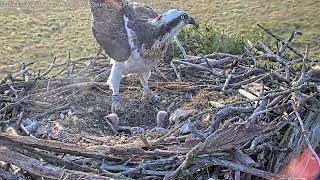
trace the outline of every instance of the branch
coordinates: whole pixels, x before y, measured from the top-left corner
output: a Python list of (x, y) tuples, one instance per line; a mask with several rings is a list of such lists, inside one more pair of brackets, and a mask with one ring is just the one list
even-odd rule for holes
[[(259, 27), (266, 32), (266, 33), (270, 35), (278, 41), (281, 42), (282, 45), (286, 43), (284, 42), (283, 42), (279, 36), (275, 34), (270, 30), (265, 28), (259, 24), (257, 24), (258, 26)], [(294, 53), (301, 57), (303, 57), (303, 55), (297, 50), (293, 48), (289, 45), (288, 44), (288, 48)]]
[(195, 162), (211, 166), (220, 166), (232, 169), (232, 170), (239, 171), (253, 175), (259, 177), (267, 179), (276, 179), (280, 178), (278, 175), (273, 173), (250, 167), (227, 160), (223, 160), (218, 158), (214, 158), (210, 157), (211, 158), (198, 158), (200, 159)]
[(27, 171), (37, 175), (41, 177), (43, 177), (51, 179), (63, 178), (70, 179), (77, 179), (81, 178), (88, 179), (109, 179), (109, 178), (97, 175), (82, 172), (67, 170), (53, 166), (44, 162), (31, 158), (3, 147), (1, 147), (0, 150), (0, 160), (8, 163), (13, 164)]
[(293, 108), (302, 130), (302, 134), (307, 145), (309, 149), (313, 155), (317, 162), (320, 169), (320, 159), (319, 157), (313, 148), (309, 139), (307, 135), (308, 133), (305, 128), (304, 125), (303, 121), (297, 109), (297, 107), (294, 102), (291, 102)]

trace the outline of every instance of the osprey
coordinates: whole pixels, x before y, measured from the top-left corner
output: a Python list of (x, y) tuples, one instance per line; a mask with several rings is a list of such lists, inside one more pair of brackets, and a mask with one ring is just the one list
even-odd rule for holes
[(158, 64), (160, 60), (166, 58), (170, 48), (169, 48), (175, 37), (185, 25), (191, 24), (196, 25), (195, 20), (184, 11), (176, 9), (170, 10), (161, 15), (157, 13), (151, 8), (145, 5), (137, 4), (124, 0), (89, 0), (93, 19), (93, 23), (92, 32), (98, 43), (104, 50), (107, 55), (112, 59), (113, 64), (109, 78), (108, 83), (112, 91), (112, 110), (117, 111), (121, 110), (119, 88), (122, 75), (133, 73), (138, 73), (143, 89), (143, 94), (142, 98), (150, 100), (156, 97), (149, 88), (148, 83), (152, 68)]

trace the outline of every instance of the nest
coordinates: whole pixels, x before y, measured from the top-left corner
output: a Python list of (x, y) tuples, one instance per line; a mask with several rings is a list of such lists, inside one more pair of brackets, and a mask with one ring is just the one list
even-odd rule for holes
[[(7, 77), (0, 85), (0, 166), (0, 177), (7, 179), (14, 178), (85, 179), (105, 179), (109, 178), (122, 179), (181, 179), (198, 177), (195, 179), (256, 179), (261, 178), (272, 179), (296, 177), (303, 177), (292, 170), (298, 164), (296, 160), (302, 157), (315, 158), (311, 162), (320, 164), (315, 148), (320, 144), (320, 119), (319, 70), (315, 69), (307, 71), (308, 57), (308, 45), (304, 54), (300, 53), (289, 45), (299, 33), (294, 31), (289, 40), (284, 42), (276, 38), (282, 46), (274, 52), (270, 47), (261, 41), (258, 43), (262, 51), (253, 53), (254, 48), (248, 50), (247, 56), (242, 56), (220, 53), (215, 53), (202, 56), (191, 56), (183, 60), (174, 60), (170, 64), (161, 64), (151, 73), (150, 86), (161, 98), (159, 102), (141, 101), (141, 88), (139, 82), (135, 76), (123, 77), (121, 91), (122, 98), (121, 102), (126, 112), (118, 115), (111, 112), (111, 93), (106, 83), (111, 67), (107, 57), (99, 56), (74, 60), (68, 59), (64, 64), (56, 64), (54, 59), (46, 72), (32, 73), (30, 64), (24, 64), (18, 73)], [(302, 67), (300, 72), (292, 72), (289, 66), (300, 62)], [(277, 65), (270, 69), (262, 68), (259, 64), (268, 61)], [(288, 59), (288, 53), (296, 54), (297, 59)], [(318, 172), (314, 170), (308, 177), (315, 178)], [(263, 29), (275, 37), (269, 30)], [(301, 165), (308, 167), (310, 163)]]

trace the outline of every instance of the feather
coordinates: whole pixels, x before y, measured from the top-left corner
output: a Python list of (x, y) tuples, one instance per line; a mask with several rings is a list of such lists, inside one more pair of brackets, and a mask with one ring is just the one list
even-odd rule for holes
[[(158, 13), (150, 7), (146, 5), (135, 3), (129, 3), (128, 1), (120, 0), (114, 0), (110, 1), (102, 0), (89, 0), (93, 19), (93, 25), (92, 30), (93, 34), (100, 46), (102, 46), (108, 56), (118, 62), (123, 62), (129, 59), (133, 49), (139, 49), (142, 57), (144, 53), (140, 51), (144, 49), (148, 51), (151, 50), (154, 44), (163, 33), (164, 29), (155, 27), (151, 20), (160, 17)], [(161, 53), (153, 53), (152, 59), (160, 59), (164, 58), (167, 60), (172, 60), (173, 48), (163, 48)], [(122, 8), (118, 8), (119, 4)]]
[[(115, 8), (109, 3), (104, 0), (89, 0), (92, 14), (93, 18), (93, 26), (92, 28), (93, 34), (100, 46), (102, 46), (108, 56), (109, 56), (116, 61), (123, 62), (127, 60), (131, 54), (131, 50), (128, 43), (128, 39), (125, 27), (123, 18), (124, 12), (123, 10), (119, 11)], [(120, 2), (119, 0), (116, 2)]]

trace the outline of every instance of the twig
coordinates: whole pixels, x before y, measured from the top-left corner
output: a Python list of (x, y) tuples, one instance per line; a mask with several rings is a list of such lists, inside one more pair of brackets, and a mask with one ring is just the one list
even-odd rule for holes
[(184, 48), (179, 40), (177, 36), (174, 36), (174, 39), (176, 43), (181, 51), (185, 59), (189, 59), (188, 58), (187, 54)]
[(309, 57), (309, 45), (306, 45), (305, 54), (304, 58), (303, 59), (301, 73), (300, 77), (296, 84), (297, 85), (301, 85), (305, 79), (306, 71), (306, 63)]
[(265, 52), (276, 60), (282, 65), (285, 66), (287, 65), (287, 63), (284, 59), (279, 56), (278, 56), (272, 52), (269, 48), (269, 47), (266, 46), (262, 41), (258, 41), (258, 43), (265, 51)]
[(209, 158), (198, 158), (200, 159), (195, 162), (199, 163), (204, 164), (211, 166), (210, 165), (216, 166), (220, 166), (232, 169), (232, 170), (244, 172), (255, 176), (260, 177), (267, 179), (278, 179), (279, 177), (278, 175), (273, 173), (264, 171), (259, 169), (254, 168), (243, 165), (233, 162), (216, 158), (211, 158), (211, 157)]
[(307, 145), (309, 149), (313, 155), (317, 162), (320, 169), (320, 159), (319, 157), (313, 148), (310, 141), (308, 137), (308, 133), (305, 128), (304, 125), (303, 121), (298, 111), (297, 107), (293, 101), (291, 101), (292, 106), (296, 115), (296, 116), (298, 119), (302, 132), (302, 134)]
[[(0, 160), (3, 161), (13, 164), (23, 169), (39, 176), (51, 179), (56, 179), (57, 177), (61, 177), (61, 176), (65, 171), (61, 168), (55, 167), (51, 165), (32, 158), (26, 156), (8, 149), (4, 147), (0, 147)], [(72, 175), (75, 179), (80, 178), (85, 178), (92, 179), (90, 178), (105, 179), (109, 179), (109, 178), (97, 175), (90, 174), (82, 172), (72, 171), (67, 171), (67, 175), (68, 174)]]
[(228, 76), (226, 80), (222, 89), (223, 92), (225, 92), (229, 84), (232, 77), (236, 70), (236, 68), (235, 66)]
[(201, 65), (191, 63), (178, 60), (174, 60), (171, 62), (173, 62), (186, 65), (190, 67), (191, 67), (207, 71), (216, 76), (220, 76), (219, 77), (223, 76), (223, 74), (219, 72), (212, 69), (210, 69)]
[(169, 82), (169, 79), (163, 74), (165, 73), (162, 73), (158, 67), (156, 67), (154, 68), (157, 73), (161, 75), (160, 76), (166, 81)]
[(298, 91), (303, 87), (301, 86), (297, 87), (296, 87), (282, 91), (278, 92), (270, 93), (264, 96), (259, 97), (255, 99), (245, 101), (241, 101), (229, 104), (224, 107), (233, 106), (244, 104), (246, 104), (252, 102), (260, 101), (260, 100), (269, 98), (276, 97), (283, 95), (286, 95), (296, 91)]
[(2, 108), (1, 110), (0, 108), (0, 114), (4, 113), (6, 111), (11, 110), (15, 107), (17, 106), (21, 106), (22, 101), (23, 102), (31, 96), (26, 96), (21, 99)]
[(283, 54), (285, 51), (289, 46), (295, 37), (300, 36), (298, 35), (302, 35), (302, 34), (301, 32), (293, 31), (290, 37), (286, 43), (282, 45), (279, 51), (279, 56), (282, 57), (283, 57)]
[(240, 180), (241, 178), (241, 172), (239, 171), (235, 171), (235, 180)]
[(254, 109), (253, 107), (237, 107), (227, 106), (229, 107), (225, 107), (220, 110), (213, 116), (211, 121), (212, 123), (210, 127), (205, 131), (211, 133), (219, 129), (220, 124), (222, 123), (225, 118), (226, 117), (230, 115), (235, 116), (236, 114), (245, 113), (250, 113), (255, 110)]
[(43, 77), (44, 77), (50, 73), (55, 67), (55, 63), (57, 59), (57, 57), (54, 57), (54, 58), (49, 66), (49, 68), (40, 76)]
[(249, 99), (250, 100), (256, 99), (257, 97), (257, 96), (243, 89), (239, 89), (238, 92), (243, 96)]
[(18, 152), (27, 156), (33, 157), (38, 159), (42, 159), (49, 163), (59, 165), (57, 166), (65, 167), (72, 170), (87, 172), (98, 173), (98, 171), (94, 169), (79, 165), (75, 163), (71, 162), (50, 154), (33, 148), (28, 147), (24, 147), (22, 148), (16, 148), (15, 150)]
[(193, 149), (188, 152), (185, 159), (179, 167), (173, 172), (165, 176), (164, 180), (173, 180), (177, 178), (180, 174), (182, 170), (184, 170), (188, 165), (189, 167), (189, 163), (191, 163), (192, 159), (198, 152), (199, 147), (201, 147), (203, 143), (202, 144), (201, 142), (197, 144)]
[(174, 71), (179, 82), (183, 82), (182, 81), (181, 77), (180, 72), (179, 73), (176, 67), (172, 61), (171, 60), (170, 64)]
[[(275, 34), (270, 30), (265, 28), (259, 24), (257, 24), (258, 26), (259, 27), (263, 30), (268, 34), (270, 35), (278, 41), (281, 42), (282, 45), (286, 43), (284, 42), (283, 42), (279, 36)], [(303, 57), (303, 55), (297, 50), (293, 48), (289, 45), (288, 48), (294, 53), (301, 57)]]

